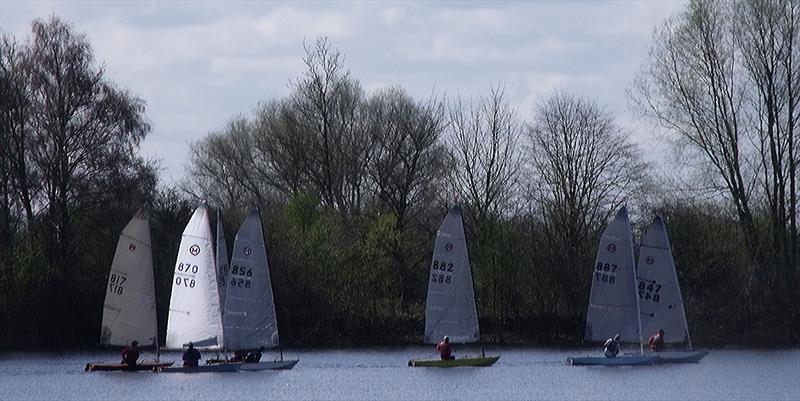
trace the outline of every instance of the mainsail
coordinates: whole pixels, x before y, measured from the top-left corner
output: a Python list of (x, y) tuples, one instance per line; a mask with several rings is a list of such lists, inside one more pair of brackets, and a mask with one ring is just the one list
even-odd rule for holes
[(276, 315), (260, 212), (258, 208), (253, 208), (245, 219), (236, 235), (226, 286), (226, 295), (224, 319), (225, 335), (225, 348), (231, 350), (255, 349), (261, 346), (268, 347), (277, 347), (279, 343)]
[(157, 332), (153, 266), (150, 235), (149, 217), (145, 209), (140, 209), (123, 230), (118, 241), (108, 280), (104, 305), (100, 343), (106, 345), (125, 346), (136, 340), (140, 345), (157, 345)]
[(191, 342), (198, 347), (213, 349), (220, 349), (223, 343), (222, 322), (210, 225), (206, 206), (202, 205), (196, 209), (185, 229), (182, 238), (174, 271), (167, 332), (166, 348), (179, 349)]
[(634, 256), (631, 232), (627, 209), (624, 205), (619, 211), (603, 233), (599, 245), (596, 261), (592, 269), (592, 283), (585, 332), (585, 340), (591, 342), (601, 342), (619, 333), (623, 342), (640, 343), (640, 335), (641, 331), (638, 298), (636, 292), (636, 275), (634, 267)]
[(224, 315), (226, 295), (227, 280), (229, 269), (229, 260), (227, 252), (227, 244), (226, 244), (222, 218), (221, 217), (221, 212), (218, 208), (217, 213), (217, 230), (216, 253), (216, 266), (218, 278), (218, 282), (220, 305), (220, 310)]
[(648, 229), (641, 244), (637, 271), (638, 285), (638, 294), (641, 307), (642, 333), (642, 341), (645, 342), (649, 336), (661, 329), (665, 332), (665, 343), (689, 343), (689, 333), (680, 290), (669, 240), (665, 224), (660, 216), (656, 216), (653, 222)]
[(454, 204), (440, 226), (437, 234), (428, 284), (425, 329), (425, 342), (436, 343), (445, 336), (449, 336), (451, 342), (460, 343), (475, 342), (479, 340), (479, 329), (472, 275), (465, 236), (461, 208)]

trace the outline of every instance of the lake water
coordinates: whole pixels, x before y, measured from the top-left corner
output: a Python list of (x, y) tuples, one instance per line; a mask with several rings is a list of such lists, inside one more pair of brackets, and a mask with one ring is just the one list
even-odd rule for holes
[[(637, 400), (685, 399), (698, 400), (800, 400), (800, 349), (778, 350), (714, 350), (698, 364), (645, 366), (641, 367), (573, 367), (564, 365), (566, 356), (586, 356), (589, 351), (518, 348), (487, 348), (487, 355), (501, 354), (500, 360), (490, 368), (407, 368), (407, 360), (416, 357), (434, 357), (430, 347), (392, 348), (300, 350), (284, 352), (285, 357), (301, 359), (293, 370), (283, 371), (187, 374), (156, 374), (149, 372), (84, 372), (83, 367), (87, 361), (117, 361), (116, 352), (75, 352), (53, 353), (11, 352), (0, 353), (0, 400), (124, 400), (135, 399), (192, 400), (320, 399), (328, 400), (375, 399), (413, 399), (430, 400), (453, 399), (520, 399), (589, 400), (604, 399)], [(161, 360), (179, 360), (179, 354), (164, 354)]]

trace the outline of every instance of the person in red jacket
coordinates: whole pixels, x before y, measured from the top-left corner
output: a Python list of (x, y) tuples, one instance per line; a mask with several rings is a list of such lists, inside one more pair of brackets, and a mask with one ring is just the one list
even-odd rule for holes
[(123, 349), (121, 354), (122, 358), (122, 363), (131, 366), (136, 366), (140, 354), (138, 348), (138, 341), (133, 341), (130, 346)]
[(439, 342), (436, 347), (436, 351), (440, 353), (441, 360), (451, 360), (456, 358), (452, 355), (453, 349), (449, 342), (449, 337), (444, 335), (443, 341)]
[(654, 335), (650, 337), (648, 343), (650, 351), (657, 352), (663, 351), (665, 348), (664, 333), (664, 329), (659, 329), (659, 331)]

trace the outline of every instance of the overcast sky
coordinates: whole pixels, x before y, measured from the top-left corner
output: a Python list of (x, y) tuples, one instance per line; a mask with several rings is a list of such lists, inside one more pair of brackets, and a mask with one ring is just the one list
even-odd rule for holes
[(260, 101), (284, 96), (289, 92), (288, 83), (302, 73), (303, 42), (326, 35), (345, 57), (346, 66), (368, 92), (390, 85), (402, 86), (418, 99), (436, 93), (450, 99), (483, 96), (492, 84), (502, 83), (522, 118), (528, 119), (535, 103), (557, 88), (594, 99), (613, 113), (645, 151), (645, 158), (652, 159), (651, 149), (659, 143), (650, 124), (629, 111), (625, 92), (646, 57), (654, 26), (685, 6), (683, 1), (626, 1), (455, 2), (363, 2), (149, 1), (0, 1), (0, 28), (21, 40), (29, 35), (31, 20), (54, 14), (72, 23), (75, 29), (87, 35), (98, 61), (106, 64), (107, 78), (145, 100), (153, 130), (141, 147), (147, 158), (161, 160), (163, 180), (168, 183), (181, 180), (188, 158), (189, 144), (218, 129), (236, 113), (250, 113)]

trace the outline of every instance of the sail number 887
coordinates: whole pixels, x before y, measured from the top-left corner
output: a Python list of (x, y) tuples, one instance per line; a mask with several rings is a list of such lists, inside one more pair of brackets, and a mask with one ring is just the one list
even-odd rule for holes
[(595, 268), (595, 275), (596, 281), (606, 283), (613, 284), (615, 283), (616, 273), (615, 273), (619, 265), (606, 263), (598, 262)]

